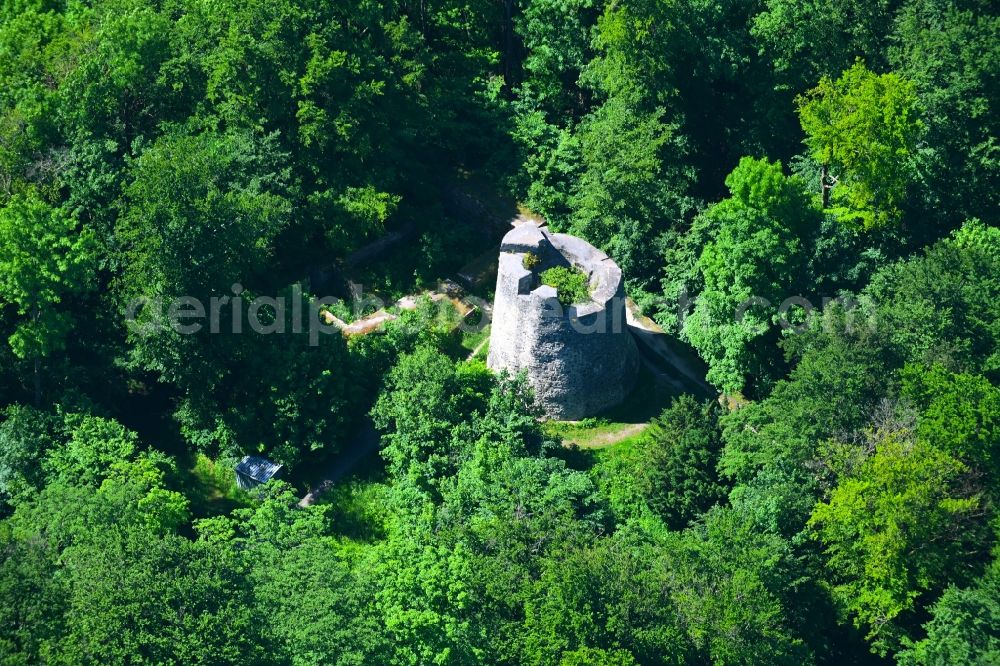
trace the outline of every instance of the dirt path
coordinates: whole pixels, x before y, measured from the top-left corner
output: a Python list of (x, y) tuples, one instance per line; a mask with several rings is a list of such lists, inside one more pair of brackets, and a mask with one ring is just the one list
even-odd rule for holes
[[(411, 311), (417, 308), (421, 299), (427, 297), (433, 302), (440, 302), (447, 301), (451, 303), (460, 317), (465, 318), (476, 308), (478, 304), (470, 300), (456, 284), (446, 280), (440, 284), (436, 290), (430, 290), (415, 294), (405, 296), (391, 305), (399, 310)], [(399, 315), (382, 308), (364, 317), (348, 323), (340, 319), (328, 310), (323, 311), (323, 317), (327, 324), (333, 325), (342, 331), (345, 336), (366, 335), (380, 330), (386, 323), (398, 319)]]
[(485, 346), (489, 344), (489, 337), (487, 336), (483, 341), (478, 344), (474, 350), (470, 353), (466, 359), (466, 361), (472, 361), (479, 353)]
[(379, 437), (369, 416), (365, 416), (361, 424), (352, 436), (344, 445), (342, 453), (321, 472), (316, 474), (317, 480), (298, 503), (301, 508), (313, 505), (322, 495), (333, 487), (335, 483), (348, 474), (367, 456), (377, 454), (379, 443)]

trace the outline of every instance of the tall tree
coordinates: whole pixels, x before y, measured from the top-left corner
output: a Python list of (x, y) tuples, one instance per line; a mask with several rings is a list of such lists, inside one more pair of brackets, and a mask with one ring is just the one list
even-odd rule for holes
[(967, 481), (967, 466), (920, 440), (912, 441), (903, 433), (889, 435), (877, 444), (876, 452), (855, 470), (849, 471), (832, 491), (828, 501), (817, 504), (809, 523), (824, 546), (829, 570), (835, 576), (833, 592), (841, 605), (867, 633), (874, 650), (883, 655), (898, 648), (902, 637), (913, 631), (913, 614), (921, 600), (941, 591), (948, 582), (965, 583), (985, 548), (984, 507), (975, 485)]
[(425, 345), (401, 357), (386, 379), (386, 387), (372, 411), (375, 425), (384, 432), (382, 453), (392, 476), (428, 489), (438, 486), (443, 478), (454, 474), (457, 457), (451, 431), (471, 413), (482, 409), (491, 380), (483, 367), (456, 364), (434, 348)]
[(923, 125), (919, 118), (914, 84), (894, 73), (877, 75), (858, 62), (836, 79), (824, 76), (818, 86), (797, 100), (800, 118), (810, 156), (820, 165), (819, 184), (824, 207), (832, 206), (832, 211), (846, 224), (872, 229), (899, 223), (907, 204), (917, 199), (911, 191), (917, 180), (913, 160)]
[(906, 360), (920, 361), (927, 365), (939, 363), (951, 369), (973, 374), (982, 374), (995, 381), (1000, 378), (1000, 354), (997, 349), (1000, 332), (996, 324), (1000, 319), (1000, 229), (971, 221), (945, 238), (926, 248), (920, 254), (887, 266), (877, 273), (863, 293), (864, 319), (860, 324), (874, 328), (887, 346), (884, 357), (902, 365)]
[(905, 3), (900, 0), (835, 0), (828, 2), (817, 0), (764, 0), (761, 12), (752, 19), (751, 31), (767, 61), (776, 72), (778, 85), (787, 92), (801, 91), (823, 76), (833, 76), (845, 69), (858, 57), (880, 67), (887, 63), (887, 52), (894, 19), (900, 6)]
[(929, 666), (961, 663), (973, 666), (986, 666), (1000, 661), (1000, 573), (995, 562), (984, 577), (967, 588), (949, 587), (931, 609), (932, 619), (924, 625), (927, 637), (908, 645), (906, 649), (897, 654), (898, 663), (902, 666)]
[(725, 498), (725, 489), (718, 479), (716, 469), (721, 448), (721, 432), (718, 425), (719, 407), (713, 403), (700, 404), (694, 397), (686, 394), (674, 400), (662, 414), (651, 422), (643, 438), (635, 484), (653, 510), (673, 529), (681, 529)]
[(904, 368), (902, 375), (903, 394), (915, 402), (919, 411), (917, 433), (928, 442), (965, 462), (977, 470), (993, 470), (1000, 455), (1000, 390), (982, 376), (950, 372), (939, 364), (929, 368), (916, 364), (910, 364)]
[(41, 463), (47, 453), (56, 446), (60, 438), (62, 424), (57, 416), (22, 405), (15, 404), (8, 407), (3, 414), (4, 419), (0, 426), (0, 502), (14, 505), (27, 498), (45, 486), (45, 474)]
[(939, 221), (943, 231), (973, 217), (996, 225), (1000, 206), (1000, 190), (995, 186), (1000, 177), (1000, 146), (996, 143), (1000, 132), (1000, 116), (995, 107), (1000, 87), (1000, 16), (995, 5), (984, 0), (955, 0), (947, 2), (918, 0), (904, 4), (893, 37), (894, 45), (890, 53), (894, 67), (915, 85), (921, 117), (926, 126), (925, 138), (916, 157), (919, 177), (920, 214)]
[(696, 265), (705, 288), (697, 297), (693, 313), (684, 321), (683, 333), (709, 365), (708, 380), (723, 390), (733, 392), (742, 390), (751, 376), (759, 386), (766, 386), (780, 375), (782, 368), (774, 346), (779, 331), (773, 320), (783, 302), (793, 296), (806, 297), (796, 291), (804, 274), (809, 239), (818, 224), (819, 217), (805, 193), (803, 182), (796, 178), (784, 176), (780, 162), (744, 158), (726, 180), (732, 196), (711, 207), (703, 214), (715, 234), (701, 252)]
[(14, 331), (8, 333), (8, 341), (16, 356), (31, 362), (35, 403), (40, 406), (42, 397), (42, 361), (62, 349), (72, 326), (72, 316), (61, 303), (72, 295), (86, 292), (93, 285), (97, 248), (93, 233), (86, 229), (80, 230), (78, 222), (63, 210), (51, 206), (34, 194), (13, 196), (8, 203), (0, 208), (0, 303), (13, 308), (17, 316)]

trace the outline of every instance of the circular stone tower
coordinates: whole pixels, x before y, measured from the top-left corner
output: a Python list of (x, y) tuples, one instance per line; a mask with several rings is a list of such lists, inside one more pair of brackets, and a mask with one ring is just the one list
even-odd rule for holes
[[(495, 371), (506, 370), (513, 374), (524, 371), (539, 403), (548, 417), (563, 420), (574, 420), (590, 416), (621, 402), (633, 388), (638, 369), (638, 353), (626, 322), (624, 293), (621, 270), (608, 256), (581, 239), (566, 234), (555, 234), (527, 222), (507, 233), (501, 244), (488, 361), (488, 366)], [(540, 272), (555, 266), (574, 267), (588, 274), (590, 296), (587, 302), (563, 307), (554, 287), (540, 284)]]

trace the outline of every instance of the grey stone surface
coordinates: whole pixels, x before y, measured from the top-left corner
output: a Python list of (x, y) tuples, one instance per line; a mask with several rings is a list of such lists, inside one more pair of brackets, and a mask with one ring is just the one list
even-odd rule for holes
[[(524, 224), (510, 231), (501, 243), (488, 364), (491, 369), (516, 373), (524, 370), (539, 402), (549, 418), (573, 420), (593, 415), (622, 401), (633, 388), (639, 365), (638, 353), (626, 323), (625, 300), (621, 270), (607, 255), (579, 238)], [(539, 273), (551, 266), (577, 266), (590, 277), (590, 301), (563, 308), (555, 288), (540, 284)], [(541, 263), (532, 271), (524, 267), (524, 256), (529, 252), (538, 257)]]

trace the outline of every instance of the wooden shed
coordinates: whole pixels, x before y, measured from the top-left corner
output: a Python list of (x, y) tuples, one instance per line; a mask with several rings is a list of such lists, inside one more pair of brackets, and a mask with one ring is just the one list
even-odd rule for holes
[(280, 478), (284, 466), (259, 456), (247, 455), (235, 467), (236, 478), (238, 486), (244, 490), (250, 490), (272, 479)]

